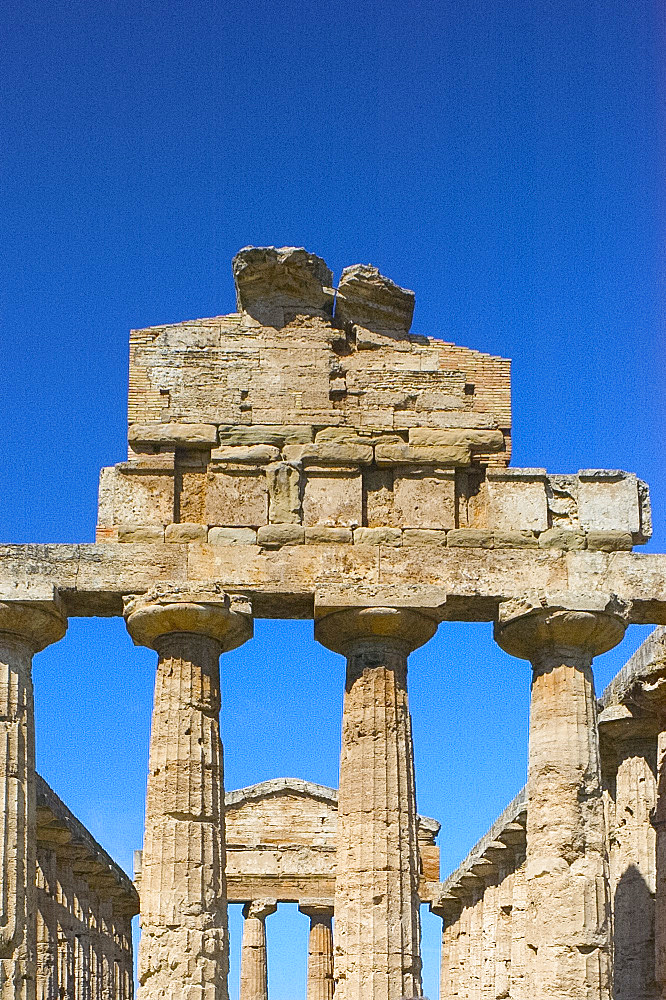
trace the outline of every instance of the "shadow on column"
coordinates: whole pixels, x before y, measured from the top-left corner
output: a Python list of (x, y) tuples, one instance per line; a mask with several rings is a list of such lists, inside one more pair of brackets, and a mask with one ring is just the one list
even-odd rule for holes
[(642, 874), (635, 865), (630, 865), (620, 878), (614, 895), (614, 1000), (658, 1000), (661, 994), (655, 978), (654, 941), (654, 898)]

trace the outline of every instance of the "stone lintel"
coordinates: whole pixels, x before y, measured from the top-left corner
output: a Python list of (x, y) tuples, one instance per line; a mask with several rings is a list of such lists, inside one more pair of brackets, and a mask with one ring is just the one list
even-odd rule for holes
[(400, 547), (388, 545), (297, 545), (269, 551), (250, 544), (240, 546), (169, 542), (161, 543), (106, 543), (63, 545), (0, 545), (0, 600), (47, 599), (57, 588), (68, 616), (120, 616), (123, 612), (123, 596), (145, 593), (160, 580), (192, 585), (214, 581), (227, 591), (251, 596), (255, 617), (314, 617), (314, 593), (346, 592), (347, 604), (408, 606), (444, 620), (487, 621), (498, 618), (500, 604), (532, 595), (524, 610), (545, 604), (553, 606), (567, 591), (597, 599), (614, 592), (628, 604), (629, 623), (666, 625), (666, 555), (647, 553), (521, 549), (478, 550), (449, 548), (434, 544)]

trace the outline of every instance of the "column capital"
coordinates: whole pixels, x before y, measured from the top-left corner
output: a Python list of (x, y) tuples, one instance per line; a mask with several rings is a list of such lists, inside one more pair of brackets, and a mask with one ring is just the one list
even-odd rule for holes
[(494, 636), (499, 646), (509, 654), (535, 663), (551, 656), (569, 658), (583, 658), (590, 662), (596, 656), (611, 649), (622, 640), (627, 623), (623, 607), (602, 610), (578, 610), (560, 607), (545, 607), (523, 611), (500, 607), (500, 619), (495, 623)]
[(243, 915), (244, 919), (255, 918), (262, 920), (277, 910), (277, 901), (274, 899), (260, 899), (246, 902), (243, 907)]
[(312, 920), (330, 920), (334, 915), (334, 906), (332, 901), (315, 899), (299, 902), (298, 907), (300, 912), (307, 916)]
[(252, 637), (253, 625), (250, 602), (247, 598), (229, 594), (216, 585), (206, 586), (181, 586), (173, 584), (161, 584), (141, 595), (125, 599), (124, 614), (128, 630), (135, 644), (155, 648), (155, 644), (162, 636), (172, 633), (191, 633), (206, 636), (219, 642), (225, 651), (236, 648)]
[(430, 617), (407, 608), (383, 607), (367, 607), (331, 612), (315, 622), (315, 640), (335, 652), (346, 655), (360, 642), (382, 642), (399, 647), (403, 653), (408, 653), (429, 641), (437, 631), (438, 622)]
[(54, 596), (53, 601), (0, 601), (0, 633), (8, 633), (16, 639), (23, 642), (35, 653), (60, 640), (66, 633), (68, 622), (60, 599)]

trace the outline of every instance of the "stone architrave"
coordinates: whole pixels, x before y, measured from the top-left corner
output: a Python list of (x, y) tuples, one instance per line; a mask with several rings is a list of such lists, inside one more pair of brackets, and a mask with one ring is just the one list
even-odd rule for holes
[(0, 842), (0, 991), (3, 1000), (34, 1000), (36, 993), (36, 810), (34, 708), (32, 677), (32, 659), (34, 653), (63, 638), (68, 624), (57, 600), (44, 602), (0, 602), (0, 778), (3, 807), (3, 830)]
[(421, 994), (420, 932), (418, 887), (419, 863), (412, 736), (407, 694), (407, 654), (433, 637), (438, 625), (432, 619), (407, 609), (371, 608), (330, 612), (315, 623), (315, 638), (325, 646), (348, 657), (343, 717), (337, 842), (335, 964), (336, 994), (340, 1000), (396, 1000)]
[(264, 899), (247, 902), (243, 908), (244, 923), (241, 956), (240, 985), (240, 1000), (268, 1000), (268, 968), (267, 964), (266, 917), (277, 910), (277, 901)]
[(223, 766), (219, 727), (220, 695), (219, 654), (245, 642), (252, 634), (252, 619), (247, 601), (231, 597), (214, 586), (192, 590), (164, 584), (145, 595), (127, 602), (125, 612), (128, 629), (135, 643), (157, 650), (158, 660), (151, 738), (141, 890), (141, 940), (139, 956), (140, 1000), (178, 1000), (186, 995), (189, 1000), (227, 1000), (228, 944), (225, 857)]
[(333, 906), (313, 901), (299, 905), (299, 910), (310, 917), (307, 982), (307, 1000), (332, 1000), (334, 992), (334, 963), (332, 921), (334, 910)]
[(623, 638), (626, 622), (617, 602), (608, 601), (609, 610), (579, 611), (548, 607), (513, 616), (512, 609), (500, 609), (500, 619), (495, 630), (496, 639), (505, 651), (531, 661), (533, 669), (529, 746), (526, 877), (528, 898), (527, 941), (531, 951), (530, 983), (536, 997), (552, 996), (564, 1000), (609, 1000), (611, 987), (610, 914), (608, 863), (605, 833), (596, 704), (591, 659), (615, 646)]

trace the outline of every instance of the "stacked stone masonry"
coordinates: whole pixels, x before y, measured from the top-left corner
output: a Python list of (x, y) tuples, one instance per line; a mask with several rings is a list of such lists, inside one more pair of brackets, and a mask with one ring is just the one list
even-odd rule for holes
[[(633, 552), (652, 535), (648, 487), (632, 472), (590, 469), (564, 475), (511, 467), (510, 362), (410, 332), (415, 297), (367, 264), (345, 268), (336, 287), (324, 260), (300, 248), (244, 248), (233, 261), (237, 300), (234, 314), (132, 332), (130, 343), (128, 459), (102, 471), (95, 545), (0, 545), (0, 649), (3, 749), (0, 755), (5, 806), (0, 925), (2, 1000), (48, 996), (37, 954), (60, 989), (107, 1000), (127, 992), (128, 926), (77, 867), (38, 847), (31, 657), (64, 635), (69, 615), (124, 616), (133, 641), (157, 653), (141, 888), (140, 1000), (227, 1000), (227, 902), (244, 902), (241, 1000), (267, 1000), (267, 926), (278, 900), (297, 901), (309, 923), (308, 1000), (396, 1000), (421, 994), (419, 903), (426, 901), (443, 916), (442, 997), (649, 1000), (666, 997), (666, 756), (659, 631), (596, 706), (593, 659), (618, 643), (631, 623), (666, 626), (666, 556)], [(532, 687), (527, 789), (455, 876), (440, 884), (433, 824), (418, 817), (407, 677), (409, 654), (449, 621), (492, 621), (499, 646), (531, 665)], [(254, 617), (313, 618), (315, 639), (346, 659), (339, 800), (293, 783), (225, 795), (220, 737), (220, 678), (226, 651), (249, 641)], [(54, 885), (63, 923), (55, 954), (53, 911), (35, 921), (37, 891), (51, 895)]]

